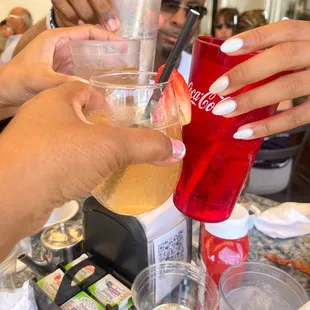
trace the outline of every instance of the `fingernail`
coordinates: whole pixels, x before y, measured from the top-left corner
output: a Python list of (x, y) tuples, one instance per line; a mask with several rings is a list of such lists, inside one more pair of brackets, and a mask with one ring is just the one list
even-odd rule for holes
[(238, 38), (232, 38), (234, 39), (229, 39), (222, 44), (220, 50), (224, 53), (230, 53), (235, 52), (241, 49), (244, 43), (242, 39)]
[(289, 20), (289, 18), (287, 17), (283, 17), (282, 20)]
[(107, 26), (108, 30), (112, 31), (112, 32), (116, 31), (119, 27), (119, 24), (115, 19), (111, 18), (107, 21)]
[(74, 77), (76, 80), (86, 84), (90, 84), (91, 83), (87, 80), (79, 77), (74, 76)]
[(231, 113), (236, 110), (237, 104), (236, 102), (237, 101), (228, 99), (228, 100), (223, 101), (217, 105), (215, 107), (212, 111), (212, 114), (221, 116), (226, 115)]
[(102, 28), (102, 25), (98, 24), (94, 25), (100, 28)]
[(209, 91), (210, 92), (214, 94), (216, 94), (225, 90), (229, 85), (229, 78), (227, 76), (223, 76), (218, 79), (210, 86)]
[(233, 136), (235, 139), (241, 139), (241, 140), (250, 138), (254, 134), (254, 130), (249, 128), (245, 129), (243, 129), (236, 132)]
[(81, 20), (79, 20), (78, 23), (78, 25), (84, 25), (85, 23)]
[(185, 145), (181, 141), (177, 140), (170, 139), (172, 144), (173, 152), (172, 156), (174, 157), (172, 158), (180, 159), (184, 158), (186, 151)]

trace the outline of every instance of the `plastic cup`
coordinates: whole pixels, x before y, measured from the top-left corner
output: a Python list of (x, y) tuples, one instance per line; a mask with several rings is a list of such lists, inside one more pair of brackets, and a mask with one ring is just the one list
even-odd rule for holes
[[(202, 36), (195, 40), (193, 50), (189, 88), (191, 94), (192, 108), (192, 122), (183, 128), (183, 137), (187, 152), (181, 176), (174, 199), (175, 206), (184, 214), (189, 217), (202, 222), (213, 223), (224, 221), (229, 218), (245, 182), (252, 165), (260, 148), (263, 139), (245, 140), (238, 140), (233, 138), (234, 134), (242, 125), (267, 118), (275, 112), (276, 105), (264, 107), (239, 116), (230, 118), (214, 115), (212, 111), (216, 105), (228, 98), (210, 93), (209, 88), (215, 80), (238, 64), (252, 57), (258, 53), (245, 55), (229, 56), (220, 51), (223, 40)], [(262, 85), (283, 74), (277, 75), (253, 84), (247, 85), (231, 96)]]
[(165, 309), (176, 310), (198, 310), (202, 309), (213, 310), (218, 308), (218, 293), (217, 288), (213, 280), (202, 270), (191, 264), (183, 262), (173, 262), (165, 262), (152, 265), (142, 270), (135, 280), (132, 286), (132, 294), (135, 307), (139, 310)]
[(308, 301), (307, 293), (297, 281), (287, 273), (277, 268), (265, 264), (257, 263), (244, 263), (231, 267), (224, 272), (220, 281), (220, 310), (238, 310), (236, 309), (259, 310), (265, 309), (272, 310), (297, 310)]
[(112, 0), (111, 2), (113, 7), (116, 11), (120, 22), (120, 30), (116, 33), (122, 37), (122, 38), (137, 39), (141, 41), (140, 57), (140, 64), (139, 71), (152, 71), (153, 69), (155, 56), (158, 27), (158, 23), (161, 5), (161, 1), (157, 0)]
[(70, 48), (73, 67), (73, 71), (74, 75), (87, 79), (96, 74), (114, 71), (137, 71), (139, 67), (140, 51), (140, 46), (141, 42), (137, 40), (101, 41), (87, 40), (89, 41), (70, 41)]

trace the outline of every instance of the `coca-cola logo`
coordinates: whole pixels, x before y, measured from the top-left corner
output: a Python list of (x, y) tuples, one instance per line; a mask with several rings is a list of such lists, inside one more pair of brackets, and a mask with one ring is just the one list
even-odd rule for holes
[(207, 93), (201, 92), (193, 87), (193, 82), (190, 82), (188, 86), (190, 93), (191, 98), (191, 102), (192, 104), (200, 109), (204, 110), (208, 112), (212, 110), (216, 105), (231, 97), (225, 97), (208, 92)]

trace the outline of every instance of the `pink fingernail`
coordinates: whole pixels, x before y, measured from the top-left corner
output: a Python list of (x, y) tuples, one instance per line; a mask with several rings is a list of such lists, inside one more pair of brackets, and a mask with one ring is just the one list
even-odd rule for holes
[(182, 141), (170, 139), (172, 144), (173, 152), (172, 156), (174, 157), (172, 158), (180, 159), (184, 158), (185, 154), (186, 154), (186, 150), (185, 146)]
[(84, 25), (85, 23), (81, 20), (79, 20), (78, 23), (78, 25)]
[(109, 30), (113, 32), (115, 31), (119, 28), (119, 24), (115, 19), (111, 18), (107, 21), (107, 25), (108, 29)]

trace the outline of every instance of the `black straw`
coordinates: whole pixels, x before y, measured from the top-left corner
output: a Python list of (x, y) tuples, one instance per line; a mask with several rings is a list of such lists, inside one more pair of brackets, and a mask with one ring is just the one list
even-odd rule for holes
[[(186, 22), (176, 43), (168, 58), (163, 71), (159, 78), (158, 83), (162, 83), (168, 81), (170, 76), (178, 61), (182, 53), (185, 48), (191, 33), (193, 27), (198, 19), (200, 15), (196, 10), (190, 9)], [(160, 89), (155, 89), (145, 109), (144, 115), (143, 119), (149, 119), (152, 109), (153, 105), (159, 101), (161, 94)]]

